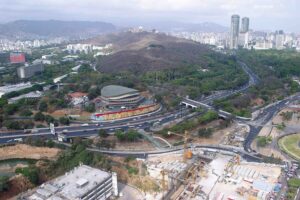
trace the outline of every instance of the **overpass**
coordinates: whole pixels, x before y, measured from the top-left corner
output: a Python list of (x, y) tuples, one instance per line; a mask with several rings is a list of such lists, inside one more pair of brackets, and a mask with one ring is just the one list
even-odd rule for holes
[(198, 101), (193, 100), (188, 98), (184, 98), (181, 102), (181, 103), (179, 104), (184, 105), (187, 107), (196, 108), (203, 107), (207, 109), (213, 109), (213, 107), (211, 106)]
[[(201, 107), (209, 110), (215, 110), (218, 114), (221, 117), (226, 119), (229, 118), (235, 117), (234, 115), (228, 112), (221, 110), (217, 110), (213, 107), (211, 106), (198, 101), (193, 100), (188, 98), (184, 98), (181, 102), (181, 103), (179, 104), (184, 105), (187, 107), (193, 108), (197, 108)], [(242, 118), (245, 119), (247, 118)]]

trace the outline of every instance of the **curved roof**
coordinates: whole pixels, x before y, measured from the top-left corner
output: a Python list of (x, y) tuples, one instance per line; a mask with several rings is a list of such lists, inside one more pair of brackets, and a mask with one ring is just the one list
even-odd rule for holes
[(129, 88), (125, 87), (116, 85), (109, 85), (104, 87), (101, 90), (101, 95), (105, 97), (113, 97), (120, 96), (133, 93), (137, 93), (139, 91), (131, 88)]

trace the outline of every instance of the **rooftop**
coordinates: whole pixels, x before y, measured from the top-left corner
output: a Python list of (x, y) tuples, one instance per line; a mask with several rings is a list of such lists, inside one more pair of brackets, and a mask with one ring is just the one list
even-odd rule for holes
[(28, 199), (54, 199), (69, 200), (80, 199), (83, 195), (92, 190), (95, 186), (100, 184), (110, 177), (111, 177), (111, 174), (107, 172), (94, 168), (84, 165), (82, 165), (75, 168), (71, 171), (62, 176), (55, 179), (42, 185), (37, 189), (35, 193), (31, 195)]
[(116, 85), (109, 85), (104, 87), (103, 87), (101, 91), (101, 95), (105, 97), (114, 97), (123, 95), (132, 93), (136, 93), (139, 91), (131, 88), (129, 88), (125, 87)]

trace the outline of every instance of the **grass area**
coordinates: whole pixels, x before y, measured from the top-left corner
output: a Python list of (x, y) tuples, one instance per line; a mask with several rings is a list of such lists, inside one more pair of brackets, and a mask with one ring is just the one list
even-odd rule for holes
[(298, 160), (300, 160), (300, 149), (299, 145), (300, 139), (300, 134), (295, 134), (287, 136), (286, 136), (279, 140), (279, 145), (281, 149), (292, 157)]
[(288, 180), (288, 188), (287, 199), (294, 199), (300, 186), (300, 179), (295, 178), (291, 178), (293, 179)]

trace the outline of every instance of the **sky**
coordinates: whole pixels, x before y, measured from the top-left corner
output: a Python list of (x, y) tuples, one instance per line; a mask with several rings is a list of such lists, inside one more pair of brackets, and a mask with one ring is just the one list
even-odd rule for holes
[(43, 20), (51, 19), (64, 20), (85, 20), (110, 22), (119, 26), (138, 25), (149, 22), (166, 22), (170, 21), (175, 22), (195, 23), (208, 22), (212, 22), (229, 27), (230, 25), (230, 16), (233, 14), (238, 14), (242, 17), (246, 16), (250, 18), (250, 27), (255, 30), (268, 30), (272, 31), (282, 29), (288, 32), (296, 32), (300, 33), (300, 0), (0, 0), (0, 22), (4, 23), (20, 19)]

